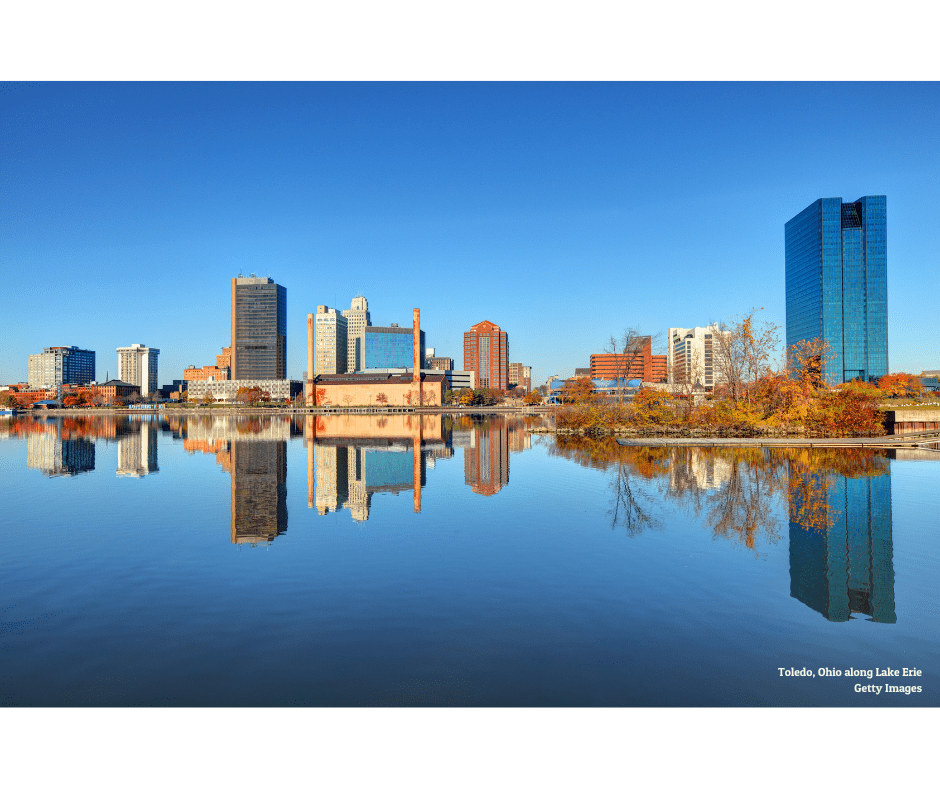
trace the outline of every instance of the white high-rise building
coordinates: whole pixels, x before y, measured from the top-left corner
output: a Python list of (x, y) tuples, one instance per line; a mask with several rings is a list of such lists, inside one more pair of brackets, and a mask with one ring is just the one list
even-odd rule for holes
[(46, 388), (63, 384), (87, 385), (95, 378), (95, 351), (84, 350), (74, 346), (56, 346), (46, 348), (42, 353), (29, 355), (28, 374), (28, 385), (33, 388)]
[(118, 379), (126, 383), (139, 386), (141, 396), (147, 396), (155, 392), (159, 388), (158, 379), (158, 361), (159, 349), (146, 347), (140, 344), (133, 344), (129, 347), (117, 348), (118, 360)]
[(315, 319), (315, 368), (316, 374), (340, 374), (347, 371), (348, 330), (347, 319), (335, 309), (319, 304)]
[(715, 359), (719, 331), (717, 324), (705, 327), (685, 328), (670, 328), (668, 339), (667, 366), (667, 381), (671, 384), (689, 384), (700, 386), (708, 391), (712, 390), (717, 381)]
[(362, 296), (357, 296), (351, 300), (351, 308), (342, 312), (342, 316), (346, 318), (347, 324), (347, 366), (345, 371), (352, 372), (357, 372), (364, 369), (364, 342), (365, 328), (372, 325), (368, 308), (368, 300)]

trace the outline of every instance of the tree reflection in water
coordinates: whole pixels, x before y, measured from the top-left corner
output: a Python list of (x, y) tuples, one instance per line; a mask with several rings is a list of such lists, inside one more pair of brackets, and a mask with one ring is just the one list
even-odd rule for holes
[(563, 457), (584, 466), (612, 472), (610, 520), (612, 528), (622, 527), (633, 537), (650, 528), (663, 528), (663, 504), (668, 501), (704, 519), (712, 534), (756, 551), (760, 539), (772, 544), (780, 540), (783, 527), (792, 522), (806, 529), (829, 529), (835, 517), (841, 516), (831, 490), (837, 479), (877, 476), (888, 473), (888, 461), (884, 453), (869, 449), (780, 448), (703, 446), (621, 446), (613, 437), (554, 436), (547, 444), (549, 455)]

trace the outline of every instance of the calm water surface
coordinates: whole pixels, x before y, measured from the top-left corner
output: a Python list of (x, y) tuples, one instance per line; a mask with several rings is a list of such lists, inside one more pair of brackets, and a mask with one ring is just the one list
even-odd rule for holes
[[(441, 706), (906, 706), (938, 704), (940, 452), (624, 448), (611, 441), (562, 440), (529, 434), (522, 418), (456, 418), (400, 416), (307, 418), (17, 417), (0, 421), (0, 698), (4, 705), (74, 706)], [(842, 676), (780, 676), (780, 669), (841, 670)], [(878, 677), (874, 670), (920, 669), (920, 677)], [(885, 685), (922, 687), (921, 692), (885, 692)], [(882, 687), (881, 693), (855, 691), (856, 685)]]

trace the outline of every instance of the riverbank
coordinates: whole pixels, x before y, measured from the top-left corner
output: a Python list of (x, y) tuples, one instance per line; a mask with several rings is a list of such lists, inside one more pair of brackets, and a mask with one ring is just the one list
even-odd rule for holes
[(190, 415), (194, 416), (217, 415), (265, 415), (269, 416), (286, 415), (371, 415), (384, 416), (400, 414), (441, 415), (459, 416), (464, 415), (500, 415), (533, 416), (544, 415), (551, 412), (551, 408), (546, 406), (522, 406), (516, 407), (496, 406), (463, 407), (449, 406), (433, 407), (429, 406), (415, 407), (347, 407), (245, 406), (221, 404), (208, 405), (170, 405), (164, 408), (116, 408), (100, 407), (84, 408), (80, 407), (62, 408), (20, 409), (5, 415), (95, 416), (130, 415), (155, 415), (171, 416)]
[[(617, 438), (617, 443), (622, 446), (687, 446), (708, 447), (712, 446), (778, 448), (792, 447), (829, 448), (915, 448), (935, 451), (940, 460), (940, 435), (936, 430), (920, 435), (907, 434), (895, 436), (848, 438), (676, 438), (637, 438), (631, 439)], [(931, 444), (939, 447), (934, 449)]]

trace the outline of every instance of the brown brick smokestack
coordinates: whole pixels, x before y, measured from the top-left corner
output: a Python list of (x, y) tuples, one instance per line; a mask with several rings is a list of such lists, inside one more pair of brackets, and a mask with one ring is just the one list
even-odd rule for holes
[(420, 370), (422, 365), (420, 355), (420, 310), (416, 307), (413, 311), (413, 383), (420, 384)]
[(307, 368), (304, 389), (305, 405), (309, 407), (313, 404), (314, 396), (313, 386), (314, 370), (314, 317), (312, 313), (308, 313), (307, 318)]

